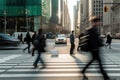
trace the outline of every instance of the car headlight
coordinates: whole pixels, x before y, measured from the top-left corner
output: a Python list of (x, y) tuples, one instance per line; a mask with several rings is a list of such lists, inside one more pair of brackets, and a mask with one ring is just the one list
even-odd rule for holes
[(56, 41), (58, 41), (57, 37), (55, 40)]
[(65, 37), (64, 41), (66, 42), (67, 40)]

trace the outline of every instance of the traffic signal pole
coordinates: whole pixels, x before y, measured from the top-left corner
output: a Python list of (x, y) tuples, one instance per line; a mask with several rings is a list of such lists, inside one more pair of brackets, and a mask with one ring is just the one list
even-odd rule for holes
[[(106, 6), (104, 6), (104, 12), (108, 12), (109, 10), (107, 9), (110, 9)], [(101, 3), (104, 4), (108, 4), (106, 5), (111, 4), (120, 4), (120, 3)]]

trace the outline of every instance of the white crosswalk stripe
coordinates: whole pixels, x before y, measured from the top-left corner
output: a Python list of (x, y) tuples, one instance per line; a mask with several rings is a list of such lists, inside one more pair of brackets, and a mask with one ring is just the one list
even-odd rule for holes
[[(0, 77), (73, 77), (82, 76), (82, 74), (80, 72), (84, 67), (86, 63), (72, 63), (74, 62), (70, 63), (64, 63), (66, 62), (62, 63), (63, 62), (59, 63), (52, 63), (54, 62), (50, 63), (51, 62), (47, 63), (46, 62), (47, 66), (45, 69), (40, 69), (41, 66), (38, 67), (40, 68), (35, 69), (33, 68), (32, 63), (20, 63), (22, 64), (8, 63), (8, 64), (6, 63), (0, 64)], [(120, 66), (116, 65), (108, 64), (104, 64), (105, 68), (106, 67), (105, 69), (110, 76), (119, 76), (120, 74)], [(95, 64), (94, 62), (94, 64), (90, 66), (91, 67), (87, 70), (86, 74), (89, 76), (100, 76), (102, 75), (98, 72), (99, 70), (98, 64)]]
[[(40, 63), (39, 66), (39, 68), (35, 69), (34, 69), (32, 65), (35, 59), (35, 57), (28, 56), (22, 55), (10, 55), (12, 56), (3, 57), (5, 58), (1, 59), (0, 60), (2, 60), (0, 64), (0, 78), (7, 78), (16, 77), (14, 78), (21, 77), (21, 78), (28, 77), (75, 77), (82, 76), (82, 74), (80, 72), (85, 66), (87, 64), (88, 60), (85, 60), (87, 59), (83, 56), (81, 57), (84, 57), (83, 59), (79, 60), (76, 61), (74, 58), (69, 55), (61, 55), (57, 58), (51, 58), (51, 56), (49, 55), (45, 56), (47, 60), (45, 60), (46, 66), (47, 64), (46, 68), (42, 69), (39, 69), (42, 67)], [(110, 76), (119, 76), (120, 74), (120, 65), (116, 64), (112, 62), (110, 61), (112, 60), (106, 59), (104, 60), (108, 63), (105, 63), (103, 64), (104, 68)], [(101, 74), (99, 72), (99, 68), (98, 63), (96, 63), (94, 62), (88, 69), (86, 72), (87, 75), (90, 76), (101, 76)], [(79, 57), (78, 59), (80, 59)], [(119, 59), (118, 61), (120, 61)]]

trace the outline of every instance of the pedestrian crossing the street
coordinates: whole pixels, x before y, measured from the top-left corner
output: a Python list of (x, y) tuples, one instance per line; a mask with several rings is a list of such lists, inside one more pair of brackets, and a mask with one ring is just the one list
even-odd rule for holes
[[(42, 69), (41, 68), (42, 67), (41, 64), (39, 64), (39, 68), (35, 69), (34, 69), (32, 65), (34, 61), (35, 58), (33, 57), (27, 57), (28, 60), (24, 60), (23, 57), (18, 58), (18, 56), (11, 56), (11, 58), (7, 57), (6, 57), (9, 61), (9, 59), (13, 59), (12, 60), (8, 62), (4, 62), (2, 63), (1, 61), (0, 68), (0, 78), (13, 77), (75, 77), (82, 76), (81, 71), (84, 67), (87, 62), (83, 62), (82, 60), (78, 61), (75, 60), (72, 56), (68, 55), (65, 58), (65, 55), (62, 59), (62, 57), (52, 58), (50, 61), (50, 55), (48, 60), (45, 60), (46, 66), (47, 64), (46, 68)], [(120, 74), (120, 65), (116, 64), (114, 64), (110, 61), (112, 60), (107, 60), (107, 63), (102, 65), (104, 66), (106, 71), (107, 71), (108, 75), (113, 76), (119, 76)], [(101, 76), (100, 72), (99, 71), (99, 67), (97, 63), (93, 63), (88, 69), (86, 73), (87, 76)], [(14, 62), (18, 60), (21, 60), (21, 62), (16, 62), (16, 63)], [(3, 59), (7, 60), (5, 58)]]

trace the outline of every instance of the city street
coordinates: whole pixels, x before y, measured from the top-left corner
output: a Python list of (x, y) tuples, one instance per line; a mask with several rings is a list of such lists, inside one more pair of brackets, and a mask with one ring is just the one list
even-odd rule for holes
[[(4, 50), (0, 50), (0, 80), (82, 80), (82, 75), (80, 72), (84, 67), (87, 62), (88, 62), (90, 58), (90, 54), (89, 53), (81, 52), (77, 52), (75, 48), (75, 54), (73, 57), (69, 55), (70, 44), (68, 39), (67, 45), (63, 44), (55, 44), (53, 39), (49, 40), (47, 40), (48, 48), (48, 52), (42, 54), (42, 57), (47, 65), (45, 69), (39, 69), (42, 67), (40, 63), (39, 66), (40, 64), (39, 68), (35, 69), (34, 69), (32, 65), (35, 60), (37, 54), (34, 55), (36, 56), (33, 56), (26, 51), (24, 52), (21, 50), (27, 45), (22, 45), (21, 49)], [(106, 48), (104, 47), (101, 49), (102, 59), (104, 61), (103, 65), (108, 74), (111, 78), (115, 78), (118, 80), (119, 80), (120, 72), (120, 40), (113, 40), (112, 45), (112, 49)], [(87, 71), (86, 74), (88, 76), (88, 80), (103, 80), (102, 76), (99, 72), (99, 68), (97, 63), (95, 62), (94, 62)], [(58, 50), (59, 53), (58, 56), (55, 56), (50, 53), (50, 49)], [(76, 38), (76, 49), (78, 41)]]

